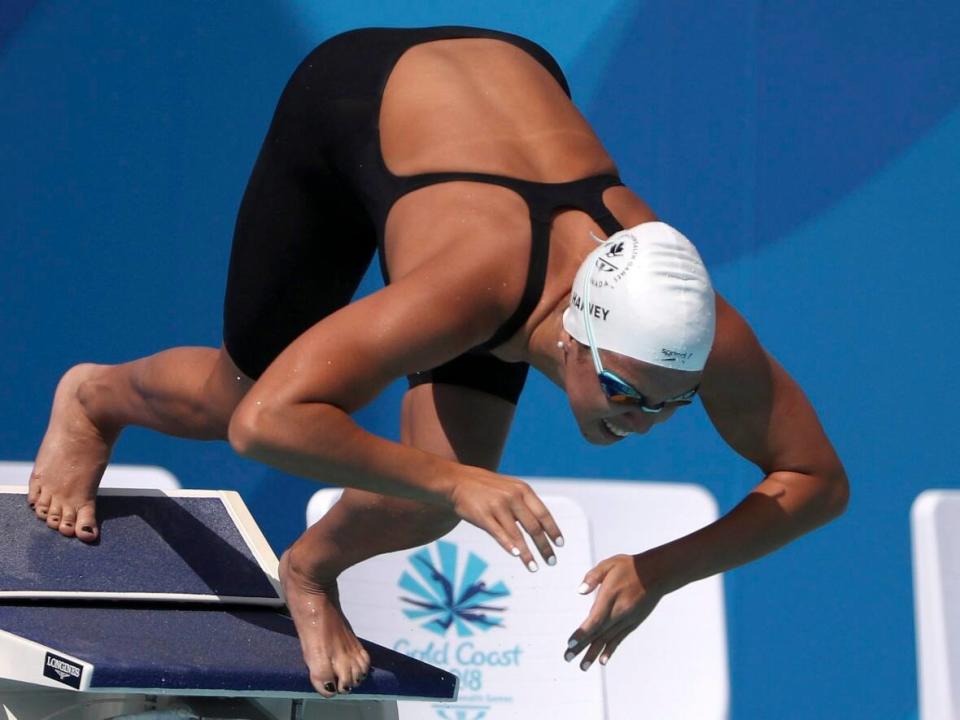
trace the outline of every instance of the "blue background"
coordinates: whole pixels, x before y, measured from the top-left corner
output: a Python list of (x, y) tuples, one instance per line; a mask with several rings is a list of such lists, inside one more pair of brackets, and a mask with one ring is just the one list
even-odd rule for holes
[[(80, 361), (118, 362), (177, 345), (219, 345), (222, 296), (234, 214), (279, 92), (294, 64), (315, 44), (341, 30), (367, 25), (475, 24), (522, 33), (546, 46), (567, 70), (576, 100), (620, 164), (623, 176), (660, 214), (699, 244), (719, 289), (745, 314), (764, 343), (805, 387), (846, 464), (854, 489), (849, 511), (841, 520), (727, 577), (733, 718), (911, 718), (917, 713), (908, 514), (912, 500), (924, 487), (959, 486), (949, 451), (957, 386), (953, 365), (958, 352), (956, 269), (960, 223), (960, 5), (953, 0), (878, 3), (813, 0), (803, 3), (594, 0), (511, 2), (349, 2), (79, 3), (8, 0), (0, 4), (0, 350), (3, 413), (0, 458), (30, 460), (41, 438), (54, 385), (68, 367)], [(728, 510), (759, 480), (757, 471), (723, 445), (698, 407), (646, 437), (603, 450), (582, 443), (560, 392), (532, 376), (502, 466), (508, 474), (667, 479), (703, 483)], [(117, 462), (164, 464), (187, 486), (239, 488), (278, 551), (302, 530), (304, 503), (317, 486), (236, 457), (225, 443), (186, 442), (131, 428), (115, 449)], [(359, 416), (367, 427), (391, 437), (397, 435), (398, 385)], [(380, 282), (370, 273), (364, 291)]]

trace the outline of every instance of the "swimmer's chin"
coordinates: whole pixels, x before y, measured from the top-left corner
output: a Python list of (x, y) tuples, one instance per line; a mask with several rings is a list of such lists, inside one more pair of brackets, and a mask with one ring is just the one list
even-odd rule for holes
[(586, 426), (580, 426), (581, 434), (588, 443), (599, 446), (610, 446), (627, 438), (618, 436), (606, 430), (601, 420)]

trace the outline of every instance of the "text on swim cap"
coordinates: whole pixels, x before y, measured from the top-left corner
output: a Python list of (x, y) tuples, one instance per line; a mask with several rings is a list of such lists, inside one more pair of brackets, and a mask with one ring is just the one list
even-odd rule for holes
[(666, 348), (661, 348), (662, 360), (666, 362), (676, 362), (678, 359), (682, 364), (692, 357), (693, 353), (674, 350), (670, 350)]
[[(589, 303), (587, 310), (587, 313), (591, 316), (601, 320), (607, 320), (610, 310), (594, 303)], [(583, 311), (583, 302), (580, 296), (576, 292), (572, 292), (571, 304), (579, 310)]]

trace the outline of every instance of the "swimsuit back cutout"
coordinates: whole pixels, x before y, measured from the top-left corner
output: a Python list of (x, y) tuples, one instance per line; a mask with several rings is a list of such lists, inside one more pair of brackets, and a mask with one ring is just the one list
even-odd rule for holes
[[(544, 286), (549, 252), (550, 227), (555, 213), (573, 208), (588, 213), (608, 235), (622, 228), (602, 202), (605, 189), (623, 184), (615, 174), (603, 174), (560, 183), (545, 183), (492, 174), (463, 171), (431, 172), (407, 176), (396, 176), (387, 168), (380, 145), (379, 116), (384, 89), (395, 65), (407, 50), (419, 44), (445, 39), (482, 38), (505, 41), (528, 53), (554, 77), (569, 98), (571, 92), (559, 65), (545, 49), (527, 39), (504, 32), (467, 27), (449, 26), (417, 29), (373, 28), (350, 31), (326, 41), (304, 60), (291, 82), (302, 72), (315, 88), (321, 88), (321, 133), (325, 154), (333, 160), (334, 167), (357, 191), (369, 211), (378, 232), (381, 271), (385, 282), (390, 282), (383, 251), (385, 226), (390, 209), (404, 195), (427, 186), (454, 181), (470, 181), (503, 186), (516, 192), (528, 205), (532, 238), (526, 284), (518, 308), (478, 350), (488, 350), (503, 343), (523, 325), (538, 302)], [(323, 69), (324, 82), (317, 81), (315, 65)]]
[[(549, 256), (550, 232), (553, 216), (560, 211), (572, 209), (584, 211), (609, 235), (623, 228), (602, 201), (603, 192), (608, 188), (624, 184), (618, 176), (610, 174), (598, 175), (561, 183), (543, 183), (490, 174), (465, 172), (442, 172), (399, 177), (394, 176), (403, 190), (394, 198), (394, 202), (409, 192), (440, 183), (458, 181), (480, 182), (505, 187), (517, 193), (528, 205), (531, 228), (531, 242), (526, 283), (519, 304), (511, 315), (486, 342), (479, 346), (478, 350), (490, 350), (500, 345), (514, 335), (524, 324), (537, 305), (544, 288)], [(380, 257), (381, 269), (385, 282), (389, 281), (382, 251)]]

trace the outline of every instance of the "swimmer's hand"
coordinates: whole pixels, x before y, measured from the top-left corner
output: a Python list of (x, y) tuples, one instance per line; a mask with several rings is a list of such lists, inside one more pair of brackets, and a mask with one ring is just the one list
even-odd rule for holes
[(523, 535), (518, 528), (518, 523), (530, 537), (549, 566), (557, 563), (551, 540), (556, 547), (564, 545), (561, 532), (548, 509), (527, 483), (479, 468), (467, 466), (463, 469), (467, 471), (459, 475), (450, 495), (455, 513), (461, 518), (487, 532), (498, 542), (505, 551), (519, 557), (528, 570), (535, 572), (538, 567)]
[(624, 638), (649, 616), (664, 594), (656, 589), (653, 583), (646, 580), (645, 555), (617, 555), (602, 561), (586, 574), (578, 592), (586, 594), (600, 587), (587, 618), (570, 637), (564, 659), (569, 662), (583, 651), (587, 650), (580, 663), (580, 668), (586, 672), (599, 655), (601, 665), (605, 665)]

